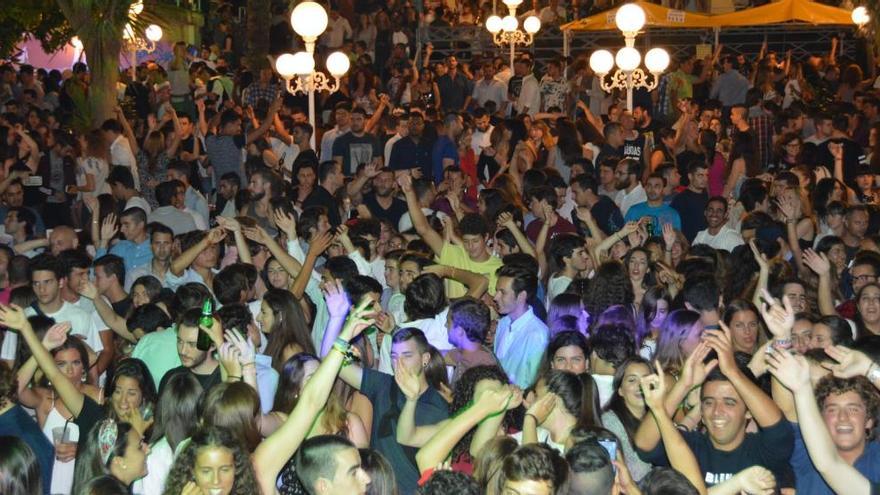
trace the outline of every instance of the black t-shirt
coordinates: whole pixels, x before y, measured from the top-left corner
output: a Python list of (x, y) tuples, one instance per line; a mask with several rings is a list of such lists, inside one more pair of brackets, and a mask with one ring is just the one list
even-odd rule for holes
[[(389, 462), (395, 473), (399, 489), (402, 494), (410, 494), (416, 491), (419, 474), (415, 460), (416, 448), (403, 446), (396, 441), (397, 421), (406, 401), (406, 397), (396, 384), (393, 376), (370, 369), (364, 369), (361, 384), (361, 391), (370, 401), (373, 407), (373, 420), (371, 430), (371, 447), (381, 453)], [(435, 424), (448, 418), (448, 404), (436, 390), (430, 387), (419, 398), (416, 408), (415, 421), (417, 426)]]
[(366, 133), (361, 136), (356, 136), (350, 131), (338, 137), (333, 141), (332, 154), (334, 157), (341, 156), (343, 159), (343, 173), (350, 176), (354, 174), (359, 165), (369, 163), (375, 158), (381, 157), (383, 152), (380, 142), (373, 134)]
[(609, 235), (620, 230), (625, 224), (623, 217), (617, 205), (607, 196), (600, 195), (596, 204), (594, 204), (590, 211), (596, 222), (599, 228), (603, 230), (606, 235)]
[(303, 164), (307, 163), (311, 163), (318, 164), (319, 160), (317, 153), (311, 149), (307, 149), (309, 150), (300, 151), (292, 163), (292, 167), (294, 178)]
[(303, 207), (304, 209), (311, 206), (323, 206), (327, 211), (329, 222), (335, 227), (341, 225), (341, 217), (339, 211), (338, 205), (334, 197), (321, 185), (317, 185), (303, 203)]
[(708, 202), (708, 194), (705, 190), (701, 193), (696, 193), (689, 189), (687, 189), (677, 194), (671, 201), (670, 206), (678, 212), (681, 220), (682, 232), (690, 243), (692, 242), (696, 235), (702, 230), (706, 228), (706, 223), (704, 212), (706, 206)]
[(132, 308), (133, 302), (130, 296), (115, 303), (111, 303), (111, 306), (116, 314), (125, 318), (128, 316)]
[(598, 167), (602, 162), (605, 158), (613, 156), (619, 158), (623, 158), (623, 147), (617, 148), (606, 143), (602, 145), (599, 153), (593, 163)]
[[(855, 142), (849, 139), (840, 139), (836, 138), (827, 140), (816, 147), (816, 165), (822, 166), (826, 166), (828, 170), (833, 172), (834, 168), (834, 159), (828, 147), (828, 143), (843, 143), (843, 172), (845, 184), (856, 190), (857, 188), (855, 181), (857, 170), (861, 159), (864, 154), (863, 149)], [(880, 173), (880, 171), (875, 170), (874, 173)]]
[[(794, 446), (794, 433), (789, 422), (782, 418), (777, 424), (761, 429), (756, 433), (746, 433), (742, 443), (732, 451), (722, 451), (715, 448), (707, 434), (700, 432), (686, 432), (682, 435), (696, 457), (706, 484), (710, 487), (723, 482), (739, 472), (754, 465), (760, 465), (772, 471), (781, 487), (793, 487), (793, 481), (789, 462)], [(638, 454), (643, 461), (656, 465), (670, 466), (661, 441), (652, 451), (648, 452), (637, 449)]]
[(374, 192), (364, 195), (363, 202), (375, 218), (388, 220), (395, 228), (399, 223), (400, 218), (407, 212), (407, 206), (406, 202), (398, 198), (393, 198), (391, 205), (386, 211), (378, 202)]
[(644, 160), (643, 155), (645, 148), (645, 136), (639, 132), (635, 139), (625, 139), (622, 153), (624, 158), (631, 158), (641, 162)]
[(173, 375), (180, 373), (191, 373), (199, 382), (205, 392), (215, 385), (220, 384), (222, 380), (220, 365), (218, 364), (213, 372), (206, 375), (202, 375), (194, 373), (188, 368), (182, 366), (169, 370), (163, 377), (160, 383), (158, 390), (160, 394), (164, 390), (164, 386)]
[(415, 168), (419, 168), (425, 177), (430, 177), (432, 165), (432, 144), (423, 137), (418, 143), (408, 136), (397, 141), (392, 147), (388, 166), (393, 170), (407, 170)]

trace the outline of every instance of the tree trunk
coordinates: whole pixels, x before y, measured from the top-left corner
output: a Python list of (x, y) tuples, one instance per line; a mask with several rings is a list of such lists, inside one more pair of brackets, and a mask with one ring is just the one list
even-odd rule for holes
[(119, 77), (119, 56), (121, 48), (121, 40), (117, 37), (103, 36), (99, 34), (93, 38), (81, 38), (87, 58), (90, 74), (89, 97), (89, 109), (93, 127), (99, 127), (105, 120), (114, 117), (114, 109), (117, 104), (116, 93), (116, 87)]
[(267, 66), (268, 62), (266, 56), (269, 52), (270, 45), (269, 41), (269, 27), (267, 23), (272, 17), (270, 0), (247, 0), (246, 45), (246, 61), (250, 69), (255, 71)]

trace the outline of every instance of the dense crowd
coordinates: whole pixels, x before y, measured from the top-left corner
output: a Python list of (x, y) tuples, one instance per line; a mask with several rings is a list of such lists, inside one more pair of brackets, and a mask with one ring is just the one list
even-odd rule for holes
[(631, 112), (622, 93), (605, 94), (581, 57), (540, 65), (524, 54), (509, 68), (504, 59), (476, 54), (469, 66), (433, 56), (429, 45), (418, 63), (408, 41), (394, 42), (385, 59), (334, 27), (320, 52), (349, 45), (353, 68), (338, 92), (318, 94), (318, 128), (310, 126), (305, 98), (289, 94), (270, 68), (249, 68), (226, 50), (193, 50), (178, 42), (168, 65), (142, 63), (133, 80), (121, 73), (115, 115), (99, 122), (89, 114), (90, 70), (84, 62), (63, 73), (10, 63), (0, 64), (0, 219), (0, 493), (7, 494), (536, 494), (875, 493), (880, 479), (880, 448), (874, 434), (880, 411), (880, 201), (876, 179), (880, 172), (880, 87), (854, 62), (831, 53), (802, 60), (764, 50), (755, 58), (724, 52), (676, 59), (653, 92), (635, 91)]

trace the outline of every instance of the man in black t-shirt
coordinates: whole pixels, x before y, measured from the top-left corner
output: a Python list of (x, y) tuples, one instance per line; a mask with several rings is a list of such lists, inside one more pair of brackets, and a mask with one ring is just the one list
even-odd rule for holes
[(395, 188), (394, 173), (391, 169), (386, 167), (381, 170), (377, 176), (372, 179), (373, 191), (365, 195), (363, 199), (363, 204), (368, 208), (371, 215), (376, 218), (388, 220), (393, 226), (397, 226), (403, 214), (407, 212), (407, 207), (406, 202), (395, 196)]
[(351, 130), (335, 139), (332, 150), (333, 160), (342, 166), (343, 173), (350, 177), (356, 172), (359, 166), (373, 162), (381, 163), (383, 159), (383, 151), (380, 141), (372, 134), (365, 132), (365, 128), (367, 116), (365, 110), (359, 107), (353, 109), (351, 113)]
[(688, 242), (692, 242), (698, 232), (706, 228), (706, 221), (703, 213), (708, 202), (707, 184), (708, 180), (708, 168), (704, 161), (692, 161), (688, 166), (688, 173), (689, 183), (687, 189), (677, 194), (670, 202), (670, 206), (678, 212), (681, 219), (682, 231)]
[[(707, 365), (710, 370), (702, 384), (699, 406), (705, 431), (689, 431), (682, 435), (695, 456), (706, 484), (710, 487), (724, 482), (740, 471), (755, 465), (760, 465), (773, 472), (779, 487), (792, 487), (794, 482), (789, 463), (794, 444), (794, 434), (790, 423), (786, 421), (777, 405), (755, 382), (755, 378), (746, 365), (740, 366), (735, 358), (729, 329), (707, 330), (703, 332), (702, 341), (694, 350), (695, 359), (689, 359), (685, 366), (698, 367), (711, 350), (717, 354), (717, 368)], [(654, 416), (647, 415), (635, 436), (634, 442), (638, 455), (643, 461), (660, 466), (670, 466)], [(667, 403), (679, 404), (689, 391), (701, 383), (685, 383), (680, 379), (668, 394)], [(754, 419), (759, 431), (746, 434), (747, 426)], [(681, 376), (694, 376), (686, 373)]]
[[(598, 182), (591, 174), (580, 174), (572, 179), (571, 188), (574, 200), (578, 207), (584, 207), (588, 208), (599, 229), (609, 235), (621, 229), (624, 225), (624, 219), (617, 205), (608, 196), (598, 195)], [(578, 217), (576, 209), (572, 214), (572, 223), (577, 226), (580, 235), (588, 235), (588, 229)]]
[(341, 224), (341, 218), (337, 201), (334, 196), (337, 190), (343, 186), (344, 180), (340, 164), (332, 161), (328, 161), (320, 164), (318, 168), (318, 183), (310, 194), (303, 203), (303, 209), (312, 206), (319, 206), (324, 207), (327, 213), (329, 221), (334, 228)]
[[(197, 344), (200, 331), (199, 326), (199, 320), (201, 316), (201, 309), (195, 308), (185, 311), (177, 320), (177, 350), (182, 366), (169, 370), (162, 379), (158, 391), (162, 391), (166, 382), (176, 373), (191, 373), (197, 378), (205, 392), (222, 381), (219, 362), (213, 357), (218, 347), (213, 343), (207, 351), (198, 350)], [(222, 336), (216, 337), (222, 341)], [(218, 323), (215, 328), (220, 328)]]

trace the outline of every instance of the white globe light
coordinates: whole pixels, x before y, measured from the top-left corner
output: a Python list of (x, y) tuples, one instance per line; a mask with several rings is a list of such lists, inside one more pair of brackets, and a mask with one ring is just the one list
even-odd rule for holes
[(856, 24), (860, 26), (867, 24), (870, 20), (870, 16), (865, 6), (860, 6), (855, 8), (854, 8), (851, 14), (852, 21)]
[(326, 30), (328, 23), (328, 17), (326, 11), (320, 4), (310, 1), (306, 1), (296, 6), (291, 13), (291, 24), (295, 32), (304, 38), (316, 38)]
[(509, 8), (515, 8), (519, 6), (522, 2), (522, 0), (503, 0), (503, 3)]
[(607, 50), (599, 50), (594, 52), (590, 57), (589, 63), (592, 70), (597, 74), (603, 75), (609, 73), (614, 64), (614, 56)]
[(486, 28), (490, 33), (495, 34), (502, 30), (502, 18), (496, 15), (491, 15), (493, 16), (488, 17), (485, 24)]
[(307, 52), (303, 51), (293, 54), (293, 70), (296, 75), (308, 75), (314, 72), (315, 65), (315, 61), (313, 56)]
[(509, 15), (502, 18), (502, 29), (508, 32), (515, 31), (519, 25), (518, 20), (516, 17)]
[(625, 4), (618, 9), (615, 19), (616, 24), (619, 30), (625, 33), (632, 33), (640, 31), (645, 24), (646, 18), (644, 10), (636, 4)]
[(645, 60), (645, 64), (649, 72), (657, 74), (662, 73), (668, 67), (670, 60), (669, 54), (662, 48), (653, 48), (646, 53)]
[(627, 72), (635, 70), (639, 65), (641, 61), (641, 55), (636, 48), (628, 47), (624, 47), (618, 51), (615, 57), (615, 62), (620, 69)]
[(296, 68), (296, 60), (294, 55), (289, 53), (285, 53), (276, 58), (275, 65), (276, 71), (285, 79), (292, 79), (296, 74), (295, 70)]
[(131, 40), (135, 38), (134, 30), (133, 29), (130, 23), (126, 23), (123, 30), (123, 39), (126, 40)]
[(146, 28), (145, 33), (147, 39), (153, 42), (157, 42), (161, 39), (163, 35), (163, 31), (161, 27), (155, 24), (151, 24)]
[(143, 2), (139, 0), (139, 1), (136, 2), (130, 5), (129, 10), (129, 15), (132, 16), (136, 16), (141, 14), (144, 8)]
[(523, 26), (526, 32), (532, 34), (536, 33), (541, 29), (541, 25), (540, 19), (536, 16), (530, 16), (524, 20)]
[(75, 36), (71, 39), (70, 44), (77, 50), (82, 50), (83, 48), (83, 44), (79, 37)]
[(329, 55), (326, 61), (327, 70), (335, 77), (341, 77), (349, 70), (350, 64), (350, 59), (344, 52), (336, 51)]

